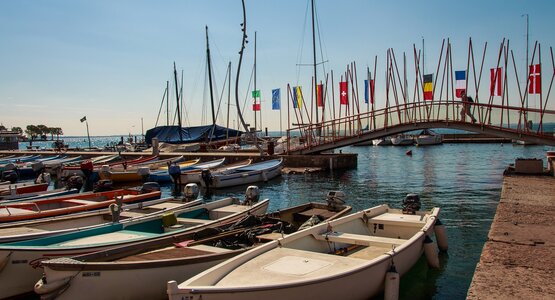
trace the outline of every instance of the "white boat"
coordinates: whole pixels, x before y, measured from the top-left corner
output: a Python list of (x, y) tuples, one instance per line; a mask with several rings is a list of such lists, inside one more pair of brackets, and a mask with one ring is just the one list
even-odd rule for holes
[(179, 284), (175, 281), (167, 282), (168, 299), (209, 300), (213, 299), (240, 300), (261, 299), (334, 299), (367, 299), (379, 293), (384, 287), (386, 273), (393, 263), (400, 275), (405, 274), (416, 262), (422, 254), (426, 236), (431, 234), (439, 212), (439, 207), (427, 212), (417, 212), (413, 215), (403, 214), (401, 210), (392, 209), (385, 205), (381, 205), (303, 230), (275, 241), (267, 243), (211, 268)]
[(180, 177), (180, 184), (197, 183), (201, 183), (202, 179), (201, 175), (204, 168), (210, 170), (210, 174), (216, 174), (229, 172), (232, 170), (248, 166), (252, 163), (252, 159), (248, 159), (246, 160), (240, 161), (236, 163), (231, 164), (222, 166), (216, 165), (212, 166), (206, 165), (202, 168), (199, 168), (192, 170), (181, 172)]
[(385, 137), (387, 138), (376, 139), (372, 140), (372, 144), (375, 146), (381, 146), (392, 145), (391, 138), (389, 137)]
[[(351, 210), (350, 206), (336, 206), (310, 202), (295, 207), (287, 208), (261, 218), (248, 217), (241, 222), (225, 225), (209, 232), (195, 232), (175, 238), (158, 239), (138, 245), (136, 244), (69, 258), (54, 259), (43, 263), (45, 276), (36, 285), (35, 292), (46, 298), (56, 295), (56, 299), (162, 299), (167, 297), (166, 288), (167, 281), (176, 279), (185, 280), (205, 270), (258, 245), (262, 242), (273, 240), (274, 236), (280, 237), (295, 231), (308, 221), (312, 221), (315, 215), (320, 220), (331, 220), (347, 214)], [(95, 293), (82, 293), (87, 287), (95, 287)], [(84, 274), (97, 274), (100, 276), (84, 276)]]
[(201, 185), (204, 187), (215, 188), (221, 188), (233, 186), (250, 184), (258, 182), (266, 182), (276, 177), (281, 175), (283, 159), (274, 159), (248, 165), (244, 167), (233, 169), (215, 174), (205, 173), (201, 181)]
[(437, 133), (431, 130), (427, 129), (425, 129), (416, 137), (416, 141), (417, 145), (421, 146), (422, 145), (433, 145), (442, 144), (443, 142), (443, 135)]
[(397, 146), (409, 145), (413, 145), (414, 143), (414, 138), (411, 136), (403, 134), (399, 134), (391, 138), (391, 141), (392, 145)]
[(0, 299), (32, 292), (34, 285), (42, 275), (42, 268), (39, 267), (41, 262), (53, 258), (71, 256), (99, 251), (114, 247), (146, 242), (160, 238), (167, 237), (171, 239), (190, 232), (207, 228), (219, 226), (223, 223), (236, 221), (248, 214), (260, 215), (265, 213), (270, 201), (266, 199), (252, 205), (244, 204), (237, 198), (226, 198), (221, 200), (169, 212), (167, 214), (155, 215), (136, 219), (130, 222), (112, 223), (86, 230), (42, 238), (3, 244), (0, 244)]

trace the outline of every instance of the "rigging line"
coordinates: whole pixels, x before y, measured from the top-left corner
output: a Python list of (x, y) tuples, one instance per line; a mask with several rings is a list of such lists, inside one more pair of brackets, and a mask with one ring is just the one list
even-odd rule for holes
[(310, 0), (308, 0), (305, 12), (305, 18), (302, 31), (301, 41), (297, 55), (297, 68), (296, 81), (296, 85), (298, 85), (300, 78), (300, 74), (301, 68), (299, 65), (301, 64), (303, 51), (304, 47), (304, 42), (306, 34), (306, 30), (308, 19), (308, 14), (310, 6)]
[[(324, 48), (321, 36), (321, 30), (320, 26), (319, 17), (317, 10), (317, 7), (315, 6), (314, 12), (315, 10), (316, 27), (318, 35), (318, 40), (320, 49), (320, 53), (322, 62), (322, 69), (325, 76), (326, 73), (325, 62), (329, 61), (326, 59), (324, 59), (324, 54), (323, 50)], [(327, 54), (325, 57), (327, 58)]]
[(243, 114), (245, 113), (247, 101), (249, 97), (249, 92), (251, 88), (252, 82), (253, 84), (254, 70), (254, 65), (251, 72), (251, 74), (245, 97), (245, 98), (242, 109), (241, 108), (241, 113)]
[(226, 72), (226, 75), (224, 79), (224, 84), (222, 88), (219, 100), (218, 105), (216, 112), (216, 118), (218, 118), (221, 106), (222, 98), (223, 100), (225, 90), (226, 90), (227, 85), (227, 81), (229, 74), (230, 76), (229, 72)]
[(156, 121), (155, 126), (156, 128), (159, 120), (160, 115), (164, 102), (167, 91), (167, 88), (165, 88), (160, 107)]

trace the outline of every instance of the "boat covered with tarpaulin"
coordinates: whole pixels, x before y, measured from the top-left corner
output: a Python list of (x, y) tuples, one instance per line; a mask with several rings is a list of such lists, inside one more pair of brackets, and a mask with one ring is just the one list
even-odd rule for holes
[(185, 127), (173, 126), (160, 126), (147, 130), (145, 137), (145, 142), (151, 146), (153, 138), (157, 138), (161, 142), (174, 144), (191, 143), (202, 142), (217, 141), (241, 136), (242, 132), (237, 130), (217, 125), (206, 125), (202, 126)]

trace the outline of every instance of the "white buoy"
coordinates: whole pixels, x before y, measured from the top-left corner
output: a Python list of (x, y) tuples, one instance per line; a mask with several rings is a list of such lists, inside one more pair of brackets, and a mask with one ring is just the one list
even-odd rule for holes
[(392, 264), (385, 277), (384, 300), (397, 300), (399, 297), (400, 275), (396, 270), (395, 266)]
[(434, 231), (436, 238), (437, 244), (440, 251), (447, 252), (448, 248), (448, 241), (446, 233), (445, 227), (439, 219), (437, 219), (434, 225)]
[(428, 236), (426, 235), (424, 242), (424, 252), (429, 266), (433, 268), (439, 269), (440, 267), (439, 259), (437, 250), (433, 243), (432, 239)]

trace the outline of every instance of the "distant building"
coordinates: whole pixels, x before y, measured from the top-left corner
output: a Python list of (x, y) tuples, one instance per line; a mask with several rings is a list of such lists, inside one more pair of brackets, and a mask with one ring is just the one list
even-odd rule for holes
[(0, 150), (16, 150), (20, 149), (18, 143), (20, 134), (18, 132), (10, 131), (0, 131)]

